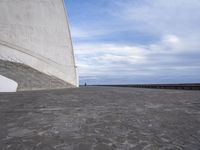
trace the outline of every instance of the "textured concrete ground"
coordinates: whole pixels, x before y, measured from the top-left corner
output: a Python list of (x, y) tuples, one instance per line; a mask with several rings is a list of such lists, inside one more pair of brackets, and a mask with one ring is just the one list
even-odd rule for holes
[(120, 88), (108, 87), (89, 87), (85, 88), (60, 90), (48, 91), (22, 92), (10, 94), (0, 94), (0, 146), (2, 150), (91, 150), (165, 150), (200, 150), (200, 91), (194, 91), (167, 90), (149, 89)]
[(8, 61), (0, 60), (0, 75), (2, 75), (8, 78), (12, 79), (18, 83), (18, 91), (36, 90), (43, 89), (50, 89), (65, 88), (69, 88), (73, 86), (53, 76), (50, 76), (40, 72), (36, 70), (21, 63), (17, 63)]

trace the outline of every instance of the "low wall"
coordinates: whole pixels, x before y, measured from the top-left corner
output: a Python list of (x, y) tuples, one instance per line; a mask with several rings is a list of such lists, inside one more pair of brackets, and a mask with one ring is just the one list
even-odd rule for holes
[(146, 88), (161, 89), (172, 89), (187, 90), (200, 90), (200, 83), (193, 83), (191, 84), (137, 84), (133, 85), (135, 84), (125, 85), (94, 85), (97, 86), (102, 86), (117, 87), (126, 87), (141, 88)]

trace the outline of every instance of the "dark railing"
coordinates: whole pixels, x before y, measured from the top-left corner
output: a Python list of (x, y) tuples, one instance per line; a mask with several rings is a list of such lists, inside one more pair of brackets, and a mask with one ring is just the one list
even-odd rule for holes
[(194, 83), (192, 84), (134, 84), (122, 85), (124, 84), (120, 85), (121, 84), (117, 85), (91, 85), (94, 86), (102, 86), (117, 87), (126, 87), (141, 88), (145, 88), (160, 89), (171, 89), (186, 90), (200, 90), (200, 83)]

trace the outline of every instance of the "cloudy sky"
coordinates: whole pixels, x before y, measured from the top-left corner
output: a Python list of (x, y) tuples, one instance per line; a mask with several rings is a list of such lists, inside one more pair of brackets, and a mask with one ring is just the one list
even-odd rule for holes
[(77, 65), (79, 69), (80, 83), (97, 84), (116, 84), (159, 83), (185, 83), (200, 82), (200, 10), (200, 0), (65, 0), (68, 11)]

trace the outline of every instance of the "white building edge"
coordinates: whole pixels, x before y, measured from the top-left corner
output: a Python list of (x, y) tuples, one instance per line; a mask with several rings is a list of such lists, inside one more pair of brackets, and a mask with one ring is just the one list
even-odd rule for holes
[(78, 80), (71, 37), (70, 32), (67, 15), (65, 9), (64, 0), (0, 0), (0, 59), (10, 60), (23, 63), (39, 71), (49, 75), (54, 76), (67, 82), (75, 86), (78, 86)]

